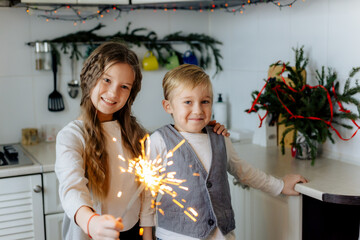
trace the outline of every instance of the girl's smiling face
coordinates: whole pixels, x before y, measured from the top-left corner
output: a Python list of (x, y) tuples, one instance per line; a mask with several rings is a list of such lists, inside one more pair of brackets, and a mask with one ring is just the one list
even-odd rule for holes
[(173, 91), (170, 95), (169, 100), (163, 100), (163, 106), (166, 112), (172, 114), (174, 120), (175, 128), (179, 131), (194, 133), (201, 133), (203, 128), (208, 124), (211, 119), (212, 109), (212, 94), (210, 90), (202, 85), (200, 85), (191, 90), (191, 88), (182, 86), (175, 89)]
[(94, 106), (98, 111), (97, 115), (100, 121), (100, 122), (109, 121), (113, 120), (113, 114), (121, 109), (126, 103), (130, 94), (135, 77), (134, 72), (131, 66), (125, 63), (116, 63), (111, 65), (107, 68), (102, 76), (98, 79), (96, 84), (91, 93), (91, 100)]

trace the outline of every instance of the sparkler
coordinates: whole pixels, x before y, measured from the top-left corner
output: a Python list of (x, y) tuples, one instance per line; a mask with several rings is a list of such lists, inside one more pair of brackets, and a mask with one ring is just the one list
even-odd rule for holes
[[(120, 172), (125, 172), (134, 173), (141, 184), (131, 198), (121, 217), (122, 218), (124, 217), (136, 200), (141, 192), (145, 189), (150, 191), (153, 197), (155, 197), (157, 193), (168, 194), (174, 198), (178, 195), (174, 190), (172, 186), (176, 186), (181, 189), (188, 190), (188, 188), (180, 185), (187, 180), (176, 179), (175, 176), (176, 172), (162, 173), (166, 170), (166, 166), (163, 165), (163, 159), (159, 156), (155, 159), (150, 159), (150, 138), (148, 133), (144, 138), (140, 140), (141, 146), (141, 155), (137, 158), (132, 159), (128, 160), (129, 164), (127, 169), (120, 168)], [(197, 212), (192, 208), (188, 208), (189, 212), (185, 210), (184, 212), (188, 217), (194, 221), (196, 221)], [(166, 154), (166, 159), (172, 157), (174, 152), (186, 141), (184, 139)], [(179, 207), (184, 208), (184, 206), (173, 198), (173, 202), (179, 206)], [(169, 166), (173, 164), (173, 161), (168, 161), (166, 165)], [(126, 161), (120, 154), (118, 158), (123, 161)], [(159, 208), (159, 213), (164, 214), (163, 210)], [(147, 145), (147, 150), (145, 153), (145, 140)], [(117, 197), (121, 196), (121, 192), (119, 192)], [(193, 216), (188, 213), (191, 212)], [(156, 205), (160, 205), (157, 202)]]

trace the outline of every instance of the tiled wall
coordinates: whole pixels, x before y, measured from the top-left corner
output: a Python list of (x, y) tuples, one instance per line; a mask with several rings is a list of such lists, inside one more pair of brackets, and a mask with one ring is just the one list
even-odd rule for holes
[[(132, 28), (145, 27), (156, 32), (160, 37), (177, 31), (206, 33), (223, 42), (222, 50), (224, 71), (213, 78), (215, 95), (222, 92), (229, 105), (229, 120), (231, 128), (255, 130), (258, 124), (258, 117), (254, 114), (249, 115), (244, 112), (251, 104), (250, 92), (261, 88), (267, 75), (268, 66), (278, 60), (294, 62), (293, 47), (304, 45), (306, 53), (310, 60), (308, 71), (308, 83), (314, 84), (314, 71), (322, 66), (335, 67), (343, 83), (353, 67), (360, 66), (360, 33), (359, 28), (360, 16), (357, 11), (360, 7), (360, 2), (356, 0), (310, 0), (304, 1), (298, 0), (292, 7), (280, 9), (272, 4), (261, 4), (246, 7), (244, 14), (235, 14), (218, 11), (214, 13), (182, 12), (140, 11), (125, 13), (115, 23), (112, 16), (99, 20), (107, 26), (97, 34), (111, 35), (118, 31), (124, 31), (128, 22), (132, 22)], [(89, 30), (98, 24), (98, 20), (90, 21), (74, 27), (72, 23), (58, 21), (46, 23), (42, 18), (26, 15), (24, 9), (12, 8), (0, 8), (0, 143), (20, 142), (21, 128), (30, 127), (40, 128), (47, 123), (54, 123), (61, 127), (78, 116), (80, 97), (71, 100), (66, 91), (66, 84), (71, 78), (70, 61), (65, 56), (59, 70), (60, 92), (64, 95), (66, 111), (55, 113), (47, 111), (47, 97), (53, 89), (52, 72), (35, 71), (34, 49), (25, 45), (26, 42), (53, 38), (80, 30)], [(161, 82), (166, 69), (153, 72), (144, 72), (142, 89), (134, 106), (134, 114), (150, 131), (172, 120), (161, 108), (162, 93)], [(335, 157), (360, 164), (360, 150), (356, 147), (360, 140), (359, 134), (353, 140), (346, 142), (340, 140), (334, 135), (337, 144), (325, 144), (324, 149)], [(134, 48), (141, 59), (146, 51), (141, 48)], [(340, 131), (345, 136), (349, 136), (353, 131)], [(208, 72), (213, 76), (213, 69)]]

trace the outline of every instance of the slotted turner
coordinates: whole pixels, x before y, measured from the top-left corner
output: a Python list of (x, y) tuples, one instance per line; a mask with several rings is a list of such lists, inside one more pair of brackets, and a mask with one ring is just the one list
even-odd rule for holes
[(64, 104), (62, 96), (57, 90), (57, 60), (56, 55), (53, 51), (52, 56), (52, 67), (54, 82), (54, 91), (51, 93), (50, 94), (48, 98), (48, 110), (51, 111), (55, 112), (64, 110)]

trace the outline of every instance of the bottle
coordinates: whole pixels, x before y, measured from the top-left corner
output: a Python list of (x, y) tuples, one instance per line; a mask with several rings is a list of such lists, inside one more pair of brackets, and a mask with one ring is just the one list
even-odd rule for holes
[(213, 119), (215, 120), (226, 127), (226, 129), (228, 125), (227, 120), (227, 106), (226, 102), (223, 101), (221, 92), (220, 94), (219, 92), (217, 102), (214, 103), (213, 108)]

